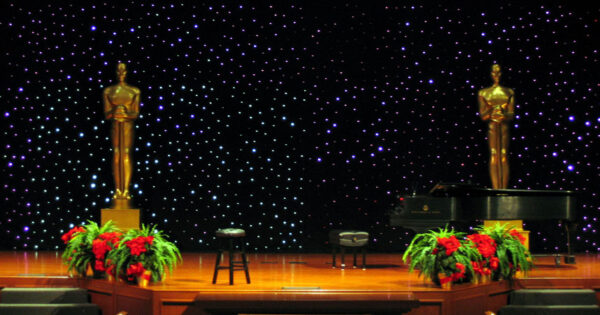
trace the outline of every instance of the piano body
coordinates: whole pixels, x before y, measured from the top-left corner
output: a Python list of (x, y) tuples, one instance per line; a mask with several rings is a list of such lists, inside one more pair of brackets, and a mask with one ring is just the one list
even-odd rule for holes
[(441, 227), (450, 222), (463, 222), (481, 220), (563, 220), (567, 232), (567, 243), (568, 253), (565, 257), (565, 263), (574, 263), (571, 246), (572, 234), (576, 217), (576, 193), (572, 191), (540, 190), (500, 189), (490, 189), (468, 184), (456, 183), (439, 183), (432, 188), (427, 195), (400, 196), (400, 203), (390, 214), (390, 226), (399, 226), (421, 232), (437, 227)]

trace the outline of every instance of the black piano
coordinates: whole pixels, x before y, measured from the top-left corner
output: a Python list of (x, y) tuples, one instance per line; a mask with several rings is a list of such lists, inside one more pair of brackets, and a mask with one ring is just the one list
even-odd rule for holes
[(567, 231), (567, 242), (568, 252), (565, 258), (565, 263), (574, 263), (574, 258), (571, 247), (571, 242), (577, 207), (575, 191), (537, 190), (505, 189), (491, 189), (463, 183), (438, 183), (425, 195), (412, 195), (400, 197), (400, 202), (390, 213), (390, 226), (399, 226), (421, 232), (437, 227), (441, 227), (450, 222), (465, 222), (479, 220), (562, 220)]

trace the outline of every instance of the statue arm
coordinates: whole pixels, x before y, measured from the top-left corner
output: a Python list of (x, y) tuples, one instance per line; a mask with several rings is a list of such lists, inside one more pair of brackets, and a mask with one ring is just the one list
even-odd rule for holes
[(139, 115), (139, 111), (141, 94), (139, 90), (140, 89), (134, 88), (134, 97), (132, 103), (131, 110), (129, 114), (129, 118), (133, 119), (137, 119)]
[(479, 108), (479, 113), (482, 120), (485, 121), (490, 120), (492, 111), (493, 111), (493, 107), (489, 106), (480, 91), (478, 96)]
[(106, 119), (112, 119), (113, 117), (113, 107), (108, 97), (109, 92), (105, 89), (103, 93), (104, 108), (104, 112)]
[(508, 102), (505, 117), (506, 115), (505, 120), (507, 121), (511, 121), (514, 117), (514, 110), (515, 102), (514, 91), (511, 89), (509, 89), (509, 93), (510, 97)]

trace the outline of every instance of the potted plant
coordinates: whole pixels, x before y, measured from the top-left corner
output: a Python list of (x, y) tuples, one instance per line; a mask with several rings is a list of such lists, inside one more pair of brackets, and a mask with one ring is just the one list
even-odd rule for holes
[(106, 258), (98, 256), (99, 250), (94, 248), (94, 242), (102, 235), (115, 235), (112, 233), (120, 233), (111, 220), (101, 227), (97, 223), (88, 220), (88, 223), (81, 226), (74, 227), (68, 232), (64, 234), (61, 238), (65, 243), (66, 247), (62, 255), (62, 260), (68, 267), (68, 271), (85, 277), (89, 268), (93, 270), (94, 277), (101, 277), (105, 270), (99, 266), (98, 260)]
[(490, 258), (490, 266), (493, 269), (492, 276), (494, 280), (504, 279), (511, 280), (517, 271), (521, 271), (526, 272), (531, 269), (533, 265), (531, 255), (524, 245), (525, 238), (516, 230), (508, 227), (505, 223), (504, 225), (497, 224), (495, 226), (487, 227), (480, 227), (475, 229), (480, 234), (488, 237), (493, 240), (496, 245), (495, 250), (495, 255)]
[(449, 285), (453, 283), (468, 282), (474, 277), (474, 270), (471, 261), (481, 259), (481, 255), (464, 239), (465, 233), (459, 232), (455, 232), (454, 229), (448, 230), (447, 226), (436, 231), (431, 230), (425, 233), (417, 234), (413, 239), (403, 256), (404, 262), (410, 262), (409, 267), (409, 271), (419, 270), (419, 276), (423, 275), (432, 280), (435, 284), (443, 286)]
[(154, 226), (146, 226), (142, 224), (142, 230), (130, 230), (124, 235), (120, 242), (118, 247), (108, 253), (107, 259), (116, 265), (116, 272), (118, 276), (130, 282), (136, 282), (143, 286), (149, 281), (156, 282), (163, 280), (165, 272), (165, 268), (172, 272), (177, 262), (181, 263), (182, 259), (180, 252), (176, 246), (167, 240), (165, 235)]

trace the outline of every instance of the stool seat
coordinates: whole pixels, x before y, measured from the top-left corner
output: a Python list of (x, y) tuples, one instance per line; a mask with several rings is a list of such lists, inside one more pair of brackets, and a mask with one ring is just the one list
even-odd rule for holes
[(227, 228), (223, 229), (218, 229), (214, 234), (218, 237), (245, 237), (246, 235), (245, 230), (238, 228)]
[(342, 246), (351, 247), (361, 247), (367, 245), (369, 238), (369, 233), (364, 231), (348, 230), (334, 230), (329, 233), (329, 237), (330, 243)]

